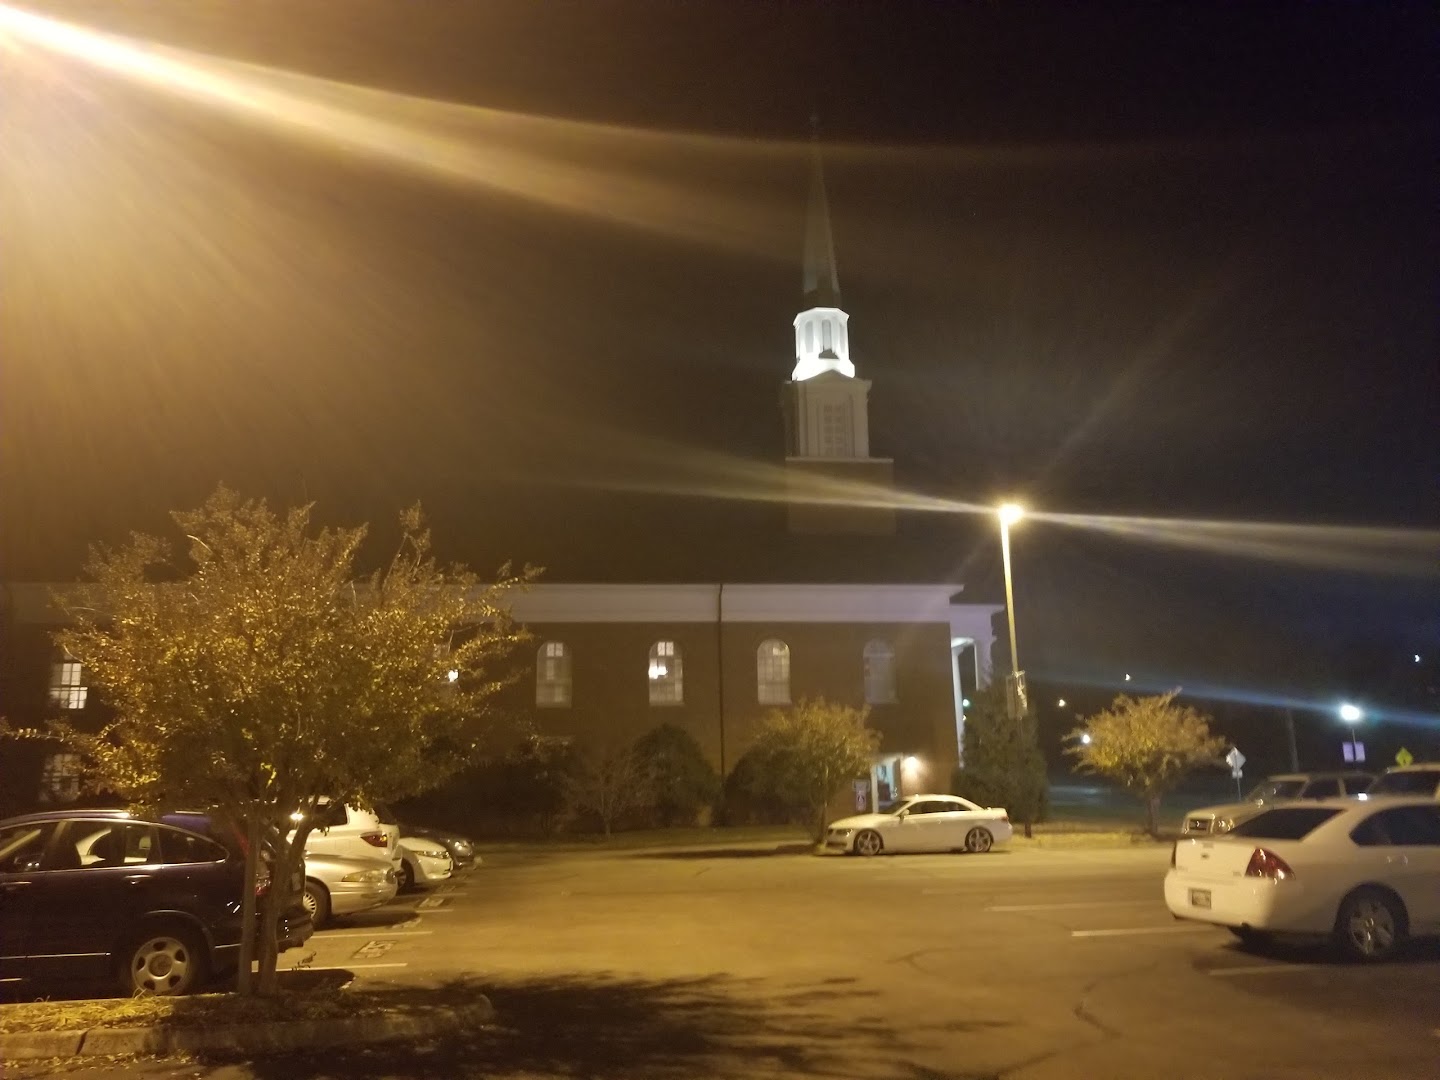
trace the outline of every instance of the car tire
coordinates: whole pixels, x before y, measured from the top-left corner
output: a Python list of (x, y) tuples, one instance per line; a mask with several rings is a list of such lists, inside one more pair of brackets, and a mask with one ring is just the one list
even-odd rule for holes
[(964, 850), (968, 853), (984, 853), (990, 851), (993, 846), (993, 836), (988, 829), (976, 826), (969, 831), (965, 837)]
[(876, 830), (867, 829), (861, 831), (855, 838), (852, 849), (856, 854), (867, 857), (871, 857), (881, 854), (884, 849), (883, 838)]
[(411, 863), (408, 859), (403, 861), (397, 873), (398, 887), (398, 892), (409, 892), (416, 888), (416, 875)]
[(319, 929), (329, 922), (331, 905), (328, 891), (323, 884), (307, 877), (301, 899), (303, 907), (310, 916), (314, 929)]
[(1334, 928), (1334, 940), (1341, 953), (1351, 960), (1367, 963), (1389, 960), (1402, 948), (1408, 936), (1408, 919), (1404, 906), (1398, 898), (1383, 889), (1372, 887), (1362, 887), (1349, 894), (1340, 904)]
[(117, 973), (120, 991), (126, 996), (142, 995), (173, 996), (194, 992), (204, 985), (208, 969), (208, 946), (202, 934), (193, 927), (180, 923), (155, 923), (143, 928), (128, 939), (118, 956)]

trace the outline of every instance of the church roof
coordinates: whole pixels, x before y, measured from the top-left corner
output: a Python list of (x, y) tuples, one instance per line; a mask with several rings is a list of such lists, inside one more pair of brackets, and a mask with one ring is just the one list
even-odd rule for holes
[(805, 307), (840, 307), (841, 300), (837, 266), (820, 145), (817, 138), (813, 144), (811, 184), (807, 210), (803, 266), (803, 290)]

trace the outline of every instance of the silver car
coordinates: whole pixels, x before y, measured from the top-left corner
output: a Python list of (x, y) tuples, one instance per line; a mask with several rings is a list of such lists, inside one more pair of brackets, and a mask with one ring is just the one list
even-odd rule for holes
[(323, 927), (332, 917), (354, 914), (380, 906), (396, 896), (398, 888), (397, 876), (391, 863), (383, 857), (363, 858), (307, 852), (305, 856), (305, 883), (302, 901), (316, 929)]

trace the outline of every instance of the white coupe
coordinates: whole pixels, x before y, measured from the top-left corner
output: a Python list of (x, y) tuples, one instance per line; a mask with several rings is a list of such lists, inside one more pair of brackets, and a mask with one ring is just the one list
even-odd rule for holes
[(1178, 840), (1164, 886), (1166, 904), (1175, 917), (1227, 927), (1245, 942), (1261, 942), (1279, 932), (1330, 937), (1344, 953), (1363, 962), (1391, 958), (1409, 936), (1440, 934), (1440, 806), (1432, 799), (1397, 798), (1373, 799), (1361, 794), (1358, 799), (1339, 798), (1273, 808), (1239, 824), (1227, 835)]
[(872, 856), (887, 852), (945, 852), (949, 851), (984, 852), (1011, 839), (1012, 829), (1005, 808), (984, 808), (959, 796), (920, 794), (906, 797), (884, 812), (859, 815), (838, 820), (828, 826), (825, 839), (825, 850)]

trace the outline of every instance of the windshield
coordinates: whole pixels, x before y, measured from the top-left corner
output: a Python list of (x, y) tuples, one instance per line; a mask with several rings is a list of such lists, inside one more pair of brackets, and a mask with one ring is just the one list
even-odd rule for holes
[(1304, 786), (1304, 780), (1268, 780), (1254, 787), (1246, 798), (1250, 801), (1269, 801), (1280, 799), (1297, 798)]
[(1440, 770), (1419, 770), (1415, 771), (1386, 773), (1373, 783), (1367, 790), (1368, 795), (1397, 794), (1431, 796), (1436, 794), (1440, 784)]

